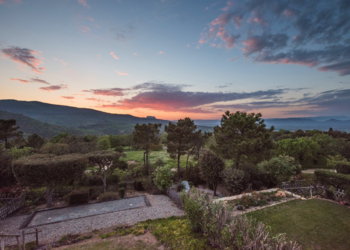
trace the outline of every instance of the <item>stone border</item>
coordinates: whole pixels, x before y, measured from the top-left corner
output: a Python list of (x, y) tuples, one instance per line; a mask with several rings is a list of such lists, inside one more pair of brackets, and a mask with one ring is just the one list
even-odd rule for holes
[[(23, 222), (19, 228), (20, 229), (25, 229), (34, 228), (40, 226), (44, 226), (68, 221), (80, 219), (90, 217), (106, 214), (124, 211), (137, 209), (145, 207), (149, 207), (152, 205), (151, 204), (148, 199), (145, 195), (140, 195), (141, 196), (137, 196), (125, 198), (126, 199), (141, 197), (143, 196), (146, 206), (143, 206), (134, 208), (130, 208), (117, 211), (112, 211), (104, 213), (97, 214), (85, 216), (82, 217), (69, 219), (41, 224), (32, 226), (28, 226), (31, 221), (38, 212), (42, 212), (52, 210), (60, 209), (69, 207), (73, 207), (91, 205), (91, 204), (84, 204), (71, 206), (52, 208), (43, 209), (39, 210), (36, 210)], [(100, 202), (98, 203), (111, 202), (109, 201), (105, 201), (104, 202)], [(92, 204), (96, 204), (97, 203), (92, 203)]]
[[(288, 191), (277, 188), (273, 188), (275, 189), (270, 189), (266, 190), (256, 191), (258, 193), (268, 193), (282, 191), (286, 193), (287, 194), (291, 195), (296, 198), (298, 199), (302, 199), (302, 197), (293, 193), (292, 193)], [(227, 197), (216, 199), (212, 202), (226, 201), (230, 201), (233, 200), (240, 199), (244, 196), (250, 196), (253, 194), (251, 193), (245, 193), (247, 194), (242, 194), (229, 197)]]

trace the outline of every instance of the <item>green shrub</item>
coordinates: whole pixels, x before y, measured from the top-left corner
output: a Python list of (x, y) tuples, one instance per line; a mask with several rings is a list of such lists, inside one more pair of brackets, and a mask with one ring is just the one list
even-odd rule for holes
[(278, 157), (274, 157), (268, 161), (264, 161), (262, 162), (257, 166), (263, 169), (267, 172), (271, 174), (271, 176), (273, 179), (272, 181), (276, 182), (277, 184), (281, 184), (282, 182), (289, 181), (292, 175), (298, 173), (300, 173), (301, 169), (301, 166), (294, 161), (296, 160), (292, 157), (283, 155), (279, 155)]
[(115, 192), (108, 192), (101, 194), (99, 197), (99, 201), (108, 201), (117, 200), (118, 198), (118, 194)]
[(120, 152), (118, 153), (123, 153), (124, 149), (122, 146), (117, 146), (116, 148), (115, 146), (115, 151)]
[(119, 188), (118, 192), (119, 191), (120, 198), (121, 197), (122, 198), (124, 198), (125, 194), (125, 188), (121, 187), (123, 188)]
[(245, 188), (244, 184), (244, 180), (245, 172), (241, 170), (232, 168), (227, 168), (223, 170), (221, 174), (221, 178), (223, 179), (223, 184), (226, 189), (232, 194), (238, 194), (242, 192)]
[(159, 189), (163, 191), (167, 190), (171, 186), (173, 182), (172, 178), (174, 174), (171, 170), (172, 167), (168, 165), (169, 166), (160, 167), (159, 166), (154, 174), (154, 179), (153, 179), (155, 184)]
[(119, 176), (112, 174), (110, 175), (108, 175), (106, 179), (108, 184), (111, 185), (115, 185), (119, 183)]
[(116, 168), (123, 170), (127, 170), (128, 168), (128, 163), (122, 160), (118, 160), (113, 162), (113, 167)]
[(134, 186), (135, 190), (140, 191), (144, 191), (144, 189), (141, 181), (134, 181)]
[(177, 188), (177, 192), (180, 192), (184, 190), (185, 188), (184, 184), (180, 183), (179, 185), (178, 183), (176, 190)]
[(314, 174), (315, 174), (316, 178), (316, 181), (322, 184), (322, 185), (333, 186), (337, 189), (343, 189), (343, 190), (347, 189), (350, 185), (350, 175), (341, 174), (339, 173), (335, 173), (330, 171), (324, 170), (316, 170)]
[(107, 233), (103, 234), (101, 234), (98, 236), (102, 239), (106, 239), (114, 236), (118, 233), (114, 231), (112, 232)]
[(337, 173), (344, 174), (350, 174), (350, 163), (348, 162), (338, 162), (337, 164), (336, 162), (335, 168), (337, 172)]
[(192, 163), (190, 163), (188, 168), (185, 171), (183, 175), (184, 180), (188, 180), (187, 181), (192, 183), (194, 187), (205, 183), (205, 180), (203, 180), (200, 174), (200, 167), (197, 165), (193, 166)]
[(194, 188), (189, 191), (192, 193), (190, 194), (196, 198), (192, 198), (189, 194), (187, 194), (184, 192), (181, 193), (181, 199), (183, 206), (184, 209), (186, 213), (186, 216), (189, 221), (190, 226), (193, 232), (200, 232), (201, 230), (201, 223), (204, 211), (199, 199), (200, 199), (200, 195), (198, 191)]
[(68, 194), (66, 199), (68, 200), (68, 204), (70, 205), (85, 204), (89, 202), (89, 191), (87, 190), (75, 190)]
[(121, 182), (118, 184), (118, 188), (124, 188), (126, 191), (127, 187), (127, 183), (125, 182)]

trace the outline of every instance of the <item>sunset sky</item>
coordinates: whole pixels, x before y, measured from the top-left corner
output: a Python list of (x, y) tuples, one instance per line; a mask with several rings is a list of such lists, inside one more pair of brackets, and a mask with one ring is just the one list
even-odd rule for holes
[(230, 1), (180, 0), (0, 0), (0, 99), (11, 99), (42, 102), (95, 109), (111, 113), (130, 114), (140, 117), (151, 116), (174, 120), (188, 116), (194, 119), (219, 119), (224, 111), (262, 112), (264, 118), (333, 115), (350, 115), (350, 0), (234, 0)]

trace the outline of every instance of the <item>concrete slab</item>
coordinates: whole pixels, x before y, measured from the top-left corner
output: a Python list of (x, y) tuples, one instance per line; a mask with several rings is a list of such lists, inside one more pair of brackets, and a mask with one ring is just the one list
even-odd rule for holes
[(27, 226), (27, 227), (31, 227), (35, 226), (49, 224), (69, 220), (81, 218), (91, 216), (108, 213), (130, 209), (143, 207), (147, 206), (143, 195), (139, 197), (135, 197), (112, 201), (90, 204), (68, 207), (57, 209), (38, 211), (34, 216)]

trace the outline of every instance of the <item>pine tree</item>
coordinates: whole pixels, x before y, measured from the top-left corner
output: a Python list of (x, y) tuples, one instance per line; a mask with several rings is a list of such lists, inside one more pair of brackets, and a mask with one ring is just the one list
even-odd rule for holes
[(16, 120), (12, 119), (6, 120), (0, 119), (0, 141), (4, 141), (5, 143), (5, 148), (9, 148), (9, 145), (8, 140), (12, 138), (21, 134), (21, 133), (22, 132), (18, 131), (19, 127), (15, 127), (16, 123)]

